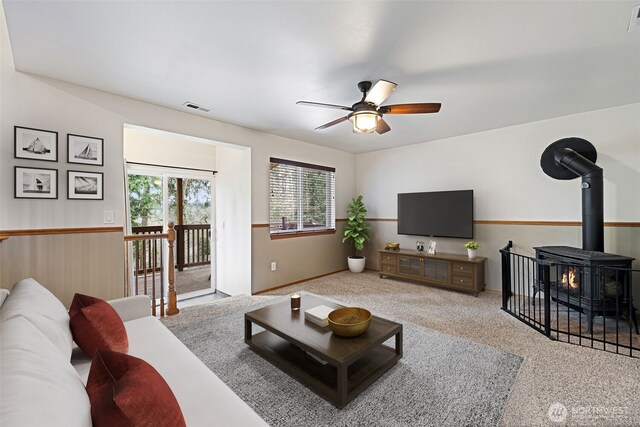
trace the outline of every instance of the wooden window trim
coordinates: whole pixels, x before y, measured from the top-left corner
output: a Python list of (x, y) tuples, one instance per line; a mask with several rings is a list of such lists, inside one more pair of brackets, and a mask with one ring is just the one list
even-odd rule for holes
[(304, 237), (335, 234), (337, 229), (326, 229), (321, 231), (303, 231), (283, 233), (276, 233), (278, 234), (270, 233), (270, 240), (288, 239), (289, 238)]
[(311, 169), (321, 170), (335, 173), (335, 168), (319, 165), (312, 164), (296, 161), (287, 160), (283, 159), (275, 158), (271, 157), (270, 160), (271, 163), (283, 164)]

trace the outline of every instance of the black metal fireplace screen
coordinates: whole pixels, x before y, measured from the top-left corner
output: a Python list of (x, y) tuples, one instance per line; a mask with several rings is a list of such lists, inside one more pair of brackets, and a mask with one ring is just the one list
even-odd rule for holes
[(550, 259), (529, 257), (511, 252), (512, 242), (501, 250), (502, 272), (502, 309), (516, 318), (552, 339), (640, 358), (640, 338), (636, 313), (632, 296), (632, 281), (634, 276), (640, 279), (640, 270), (598, 265), (583, 265)]

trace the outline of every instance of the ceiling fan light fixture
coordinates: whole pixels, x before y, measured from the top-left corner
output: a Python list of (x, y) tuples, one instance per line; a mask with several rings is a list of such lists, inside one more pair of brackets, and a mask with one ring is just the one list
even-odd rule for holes
[(380, 80), (373, 86), (370, 81), (360, 81), (357, 86), (362, 93), (362, 99), (351, 106), (304, 101), (299, 101), (295, 104), (309, 106), (338, 109), (351, 112), (346, 115), (317, 127), (313, 130), (323, 130), (348, 120), (352, 123), (352, 129), (354, 133), (363, 134), (369, 134), (375, 132), (381, 135), (391, 131), (390, 127), (382, 117), (387, 114), (415, 114), (436, 113), (440, 111), (441, 103), (409, 103), (389, 105), (381, 105), (391, 94), (398, 84), (385, 80)]
[(378, 121), (380, 117), (379, 113), (370, 111), (361, 111), (359, 112), (355, 112), (350, 115), (349, 120), (351, 120), (353, 124), (353, 133), (370, 133), (374, 132), (377, 126)]

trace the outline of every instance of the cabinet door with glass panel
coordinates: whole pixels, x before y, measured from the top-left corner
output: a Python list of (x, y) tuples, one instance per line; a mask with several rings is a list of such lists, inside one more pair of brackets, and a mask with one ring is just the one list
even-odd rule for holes
[(422, 277), (423, 263), (423, 259), (409, 256), (398, 256), (398, 273), (406, 276), (419, 278)]
[(446, 261), (442, 261), (425, 259), (423, 264), (424, 266), (423, 277), (428, 280), (436, 282), (447, 283), (449, 282), (449, 271), (450, 263)]

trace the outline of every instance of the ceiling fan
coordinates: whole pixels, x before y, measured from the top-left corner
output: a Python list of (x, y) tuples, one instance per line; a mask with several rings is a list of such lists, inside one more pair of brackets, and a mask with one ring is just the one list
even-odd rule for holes
[(371, 133), (375, 131), (379, 134), (384, 134), (391, 129), (382, 117), (386, 114), (410, 114), (437, 113), (441, 107), (441, 103), (423, 103), (401, 104), (383, 106), (379, 105), (386, 100), (396, 88), (398, 84), (385, 80), (380, 80), (374, 85), (369, 81), (360, 81), (357, 86), (363, 95), (361, 100), (350, 107), (332, 104), (303, 101), (299, 101), (295, 104), (310, 106), (339, 109), (351, 112), (345, 116), (315, 128), (315, 130), (322, 130), (348, 120), (352, 121), (354, 133)]

